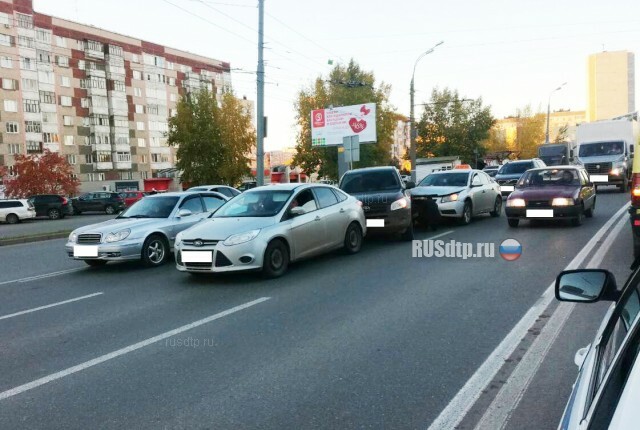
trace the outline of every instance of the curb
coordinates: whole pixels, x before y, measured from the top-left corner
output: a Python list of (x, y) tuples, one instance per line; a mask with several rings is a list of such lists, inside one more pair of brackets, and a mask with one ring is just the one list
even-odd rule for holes
[(48, 240), (64, 238), (68, 237), (72, 230), (62, 231), (29, 236), (9, 238), (4, 239), (0, 237), (0, 247), (4, 246), (36, 242), (44, 241)]

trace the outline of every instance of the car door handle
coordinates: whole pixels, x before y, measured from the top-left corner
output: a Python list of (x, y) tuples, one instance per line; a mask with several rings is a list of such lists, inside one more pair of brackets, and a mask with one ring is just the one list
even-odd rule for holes
[(344, 207), (343, 209), (342, 207), (339, 212), (342, 213), (346, 212), (345, 211)]
[(320, 221), (321, 219), (321, 217), (320, 216), (316, 216), (315, 219), (315, 221)]

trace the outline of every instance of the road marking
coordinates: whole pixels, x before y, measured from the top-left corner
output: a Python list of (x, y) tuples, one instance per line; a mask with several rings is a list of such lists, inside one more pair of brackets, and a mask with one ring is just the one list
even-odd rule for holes
[(246, 303), (229, 309), (208, 317), (163, 333), (139, 342), (88, 361), (19, 386), (0, 393), (0, 401), (16, 395), (89, 368), (145, 347), (157, 342), (184, 332), (232, 314), (266, 301), (271, 297), (262, 297)]
[(83, 296), (55, 303), (34, 308), (2, 316), (0, 316), (0, 320), (6, 319), (26, 314), (58, 306), (78, 301), (98, 296), (103, 294), (103, 292), (100, 292), (92, 294)]
[(454, 230), (450, 230), (452, 231), (447, 231), (434, 236), (429, 237), (423, 240), (432, 240), (449, 234), (454, 232)]
[[(453, 398), (428, 428), (428, 430), (449, 430), (456, 427), (463, 419), (482, 393), (484, 389), (493, 379), (504, 363), (504, 360), (508, 358), (518, 346), (521, 340), (539, 316), (548, 306), (554, 298), (554, 281), (488, 357)], [(627, 203), (618, 210), (597, 232), (567, 266), (563, 270), (570, 270), (579, 267), (618, 218), (626, 211), (631, 203)]]
[(15, 283), (22, 283), (58, 276), (79, 271), (86, 270), (86, 268), (75, 268), (71, 269), (65, 270), (39, 275), (23, 278), (12, 280), (0, 282), (0, 285)]
[[(538, 370), (565, 324), (574, 308), (575, 304), (566, 302), (560, 304), (543, 328), (539, 336), (537, 337), (500, 390), (495, 398), (485, 412), (475, 429), (476, 430), (497, 430), (505, 427), (521, 400)], [(622, 217), (608, 235), (587, 265), (586, 268), (595, 268), (599, 266), (621, 231), (628, 221), (626, 217)]]

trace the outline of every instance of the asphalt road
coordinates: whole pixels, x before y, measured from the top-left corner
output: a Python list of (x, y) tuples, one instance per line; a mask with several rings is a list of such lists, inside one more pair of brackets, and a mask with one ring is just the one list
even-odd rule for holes
[[(595, 217), (577, 228), (547, 223), (510, 229), (505, 218), (480, 217), (467, 227), (447, 225), (434, 232), (419, 231), (421, 240), (441, 234), (440, 240), (495, 244), (494, 259), (411, 258), (411, 244), (371, 237), (357, 256), (336, 253), (293, 265), (285, 278), (267, 281), (254, 274), (234, 274), (194, 279), (170, 266), (147, 270), (134, 263), (115, 264), (94, 270), (66, 258), (62, 240), (0, 247), (0, 428), (14, 429), (89, 428), (266, 428), (270, 429), (299, 428), (428, 428), (562, 270), (610, 217), (628, 201), (628, 194), (600, 193)], [(603, 311), (601, 306), (574, 310), (508, 423), (510, 428), (555, 428), (577, 373), (573, 358), (576, 349), (590, 342)], [(631, 248), (629, 230), (625, 228), (603, 263), (622, 279), (628, 272)], [(514, 262), (504, 261), (497, 253), (498, 245), (506, 238), (516, 238), (523, 246), (522, 256)]]
[(16, 224), (12, 224), (0, 223), (0, 243), (4, 239), (34, 235), (53, 233), (64, 231), (69, 231), (82, 226), (99, 222), (111, 219), (116, 215), (94, 214), (80, 214), (82, 215), (66, 216), (65, 218), (57, 220), (51, 220), (45, 217), (41, 217), (31, 220), (26, 220)]

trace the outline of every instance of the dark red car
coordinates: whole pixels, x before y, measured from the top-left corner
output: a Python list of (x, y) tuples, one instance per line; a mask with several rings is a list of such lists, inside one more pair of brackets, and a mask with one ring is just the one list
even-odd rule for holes
[(514, 190), (508, 197), (505, 210), (509, 225), (516, 228), (522, 219), (534, 220), (547, 219), (563, 219), (570, 220), (573, 225), (577, 226), (581, 225), (584, 217), (593, 217), (596, 201), (595, 187), (590, 181), (589, 176), (584, 168), (575, 166), (555, 166), (528, 170), (524, 173), (517, 183)]
[(126, 208), (127, 207), (129, 207), (147, 195), (148, 195), (148, 193), (140, 191), (127, 191), (125, 192), (121, 192), (120, 195), (124, 200)]

